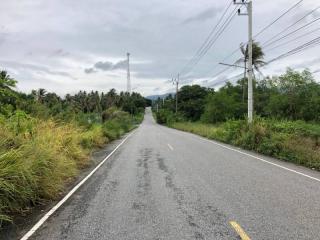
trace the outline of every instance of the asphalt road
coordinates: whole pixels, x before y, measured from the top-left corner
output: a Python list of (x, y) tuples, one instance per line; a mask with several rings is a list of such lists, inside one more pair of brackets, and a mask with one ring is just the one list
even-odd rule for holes
[[(154, 121), (148, 109), (144, 122), (96, 173), (30, 238), (39, 240), (70, 239), (78, 240), (87, 239), (133, 239), (145, 240), (170, 239), (175, 240), (184, 239), (241, 239), (229, 222), (236, 221), (251, 239), (263, 240), (272, 239), (320, 239), (320, 182), (316, 180), (259, 160), (251, 156), (229, 149), (197, 136), (157, 125)], [(271, 162), (320, 179), (320, 173), (265, 157), (261, 157)]]

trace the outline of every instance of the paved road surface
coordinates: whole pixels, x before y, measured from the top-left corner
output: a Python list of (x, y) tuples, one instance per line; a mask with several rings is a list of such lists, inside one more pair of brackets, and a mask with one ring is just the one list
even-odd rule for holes
[[(262, 240), (273, 239), (320, 239), (320, 182), (261, 161), (254, 158), (225, 148), (197, 136), (156, 125), (148, 109), (144, 122), (134, 133), (102, 167), (35, 233), (31, 239), (43, 240), (66, 239), (74, 240), (91, 239), (153, 240), (162, 239), (240, 239), (229, 222), (236, 221), (252, 239)], [(270, 159), (269, 160), (320, 179), (320, 174), (304, 168)]]

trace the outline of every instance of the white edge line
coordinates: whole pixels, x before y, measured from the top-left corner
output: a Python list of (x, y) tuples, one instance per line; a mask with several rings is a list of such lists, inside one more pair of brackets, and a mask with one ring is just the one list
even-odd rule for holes
[[(218, 143), (212, 140), (207, 139), (203, 137), (201, 137), (191, 133), (188, 133), (204, 141), (206, 141), (214, 144), (229, 150), (240, 153), (244, 155), (249, 156), (256, 159), (268, 164), (278, 167), (283, 169), (300, 175), (316, 181), (320, 182), (320, 179), (303, 173), (289, 168), (283, 166), (266, 160), (256, 156), (249, 154), (233, 148)], [(182, 132), (187, 133), (187, 132), (182, 131)]]
[(169, 144), (167, 144), (169, 148), (173, 151), (174, 150), (172, 146), (168, 143)]
[(134, 131), (125, 138), (115, 149), (98, 164), (82, 181), (76, 185), (73, 189), (48, 212), (25, 234), (20, 240), (26, 240), (30, 238), (52, 214), (62, 205), (82, 186), (104, 163), (108, 160), (119, 147), (125, 143), (128, 138), (132, 136), (132, 134), (136, 131)]

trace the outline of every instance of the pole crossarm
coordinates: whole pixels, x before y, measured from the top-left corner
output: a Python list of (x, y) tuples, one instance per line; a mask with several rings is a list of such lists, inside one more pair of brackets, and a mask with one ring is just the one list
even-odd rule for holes
[(232, 67), (236, 67), (246, 69), (248, 68), (241, 66), (233, 64), (221, 63), (218, 64)]

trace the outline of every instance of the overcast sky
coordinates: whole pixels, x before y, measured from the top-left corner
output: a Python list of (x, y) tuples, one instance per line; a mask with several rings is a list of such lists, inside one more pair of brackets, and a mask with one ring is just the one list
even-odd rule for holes
[[(220, 17), (229, 2), (224, 0), (84, 0), (1, 0), (0, 27), (0, 69), (6, 69), (10, 75), (18, 80), (18, 90), (29, 92), (33, 89), (42, 88), (61, 94), (74, 93), (79, 90), (92, 90), (107, 91), (113, 87), (120, 91), (126, 89), (126, 53), (131, 52), (131, 73), (133, 90), (145, 95), (165, 93), (172, 90), (172, 85), (167, 81), (181, 69), (196, 52)], [(216, 65), (243, 42), (247, 41), (247, 17), (237, 15), (208, 53), (190, 73), (185, 81), (189, 83), (198, 83), (209, 86), (211, 83), (237, 74), (239, 70), (231, 69), (216, 78), (211, 78), (224, 67)], [(279, 0), (275, 1), (253, 0), (253, 10), (254, 33), (256, 33), (284, 12), (298, 0)], [(299, 69), (308, 67), (313, 71), (320, 69), (320, 46), (274, 63), (261, 70), (264, 75), (282, 73), (289, 66)], [(258, 37), (257, 41), (262, 43), (320, 4), (317, 0), (304, 0), (300, 5)], [(291, 49), (320, 35), (320, 30), (276, 49), (265, 49), (267, 61)], [(320, 27), (320, 20), (291, 38), (297, 37)], [(301, 22), (301, 26), (320, 16), (319, 9)], [(230, 64), (240, 57), (240, 52), (227, 60)], [(320, 79), (320, 71), (314, 76)], [(291, 40), (287, 38), (283, 42)]]

